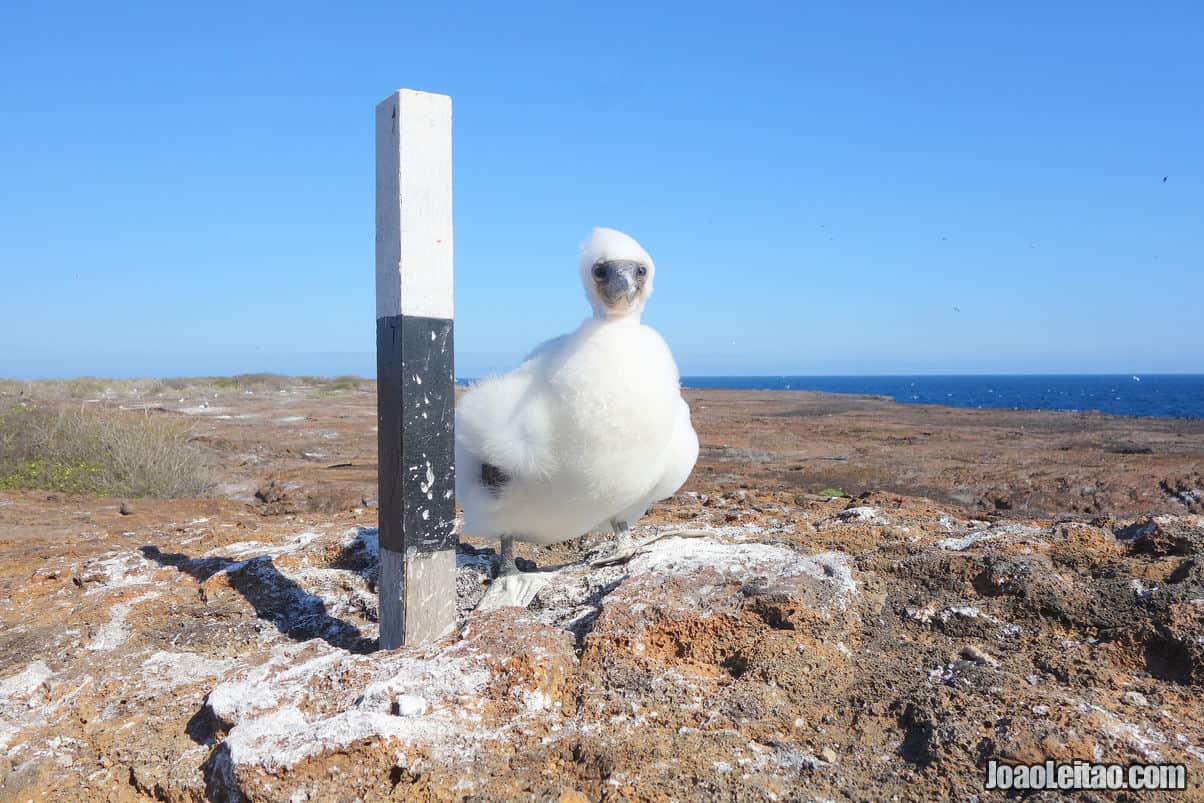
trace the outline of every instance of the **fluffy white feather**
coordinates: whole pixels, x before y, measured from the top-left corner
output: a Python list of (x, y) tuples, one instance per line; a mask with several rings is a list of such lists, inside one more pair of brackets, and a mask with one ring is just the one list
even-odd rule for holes
[[(677, 367), (667, 346), (658, 333), (638, 320), (651, 289), (655, 268), (649, 255), (631, 237), (611, 229), (596, 229), (581, 251), (580, 273), (594, 314), (574, 332), (542, 343), (515, 371), (479, 382), (462, 397), (456, 412), (456, 492), (465, 512), (465, 532), (486, 537), (510, 536), (537, 543), (553, 543), (606, 527), (613, 520), (631, 522), (643, 515), (649, 505), (678, 491), (697, 459), (698, 445), (686, 403), (681, 399)], [(592, 273), (597, 265), (615, 260), (644, 267), (636, 296), (608, 304)], [(493, 466), (506, 477), (501, 487), (491, 488), (482, 481), (482, 464)]]

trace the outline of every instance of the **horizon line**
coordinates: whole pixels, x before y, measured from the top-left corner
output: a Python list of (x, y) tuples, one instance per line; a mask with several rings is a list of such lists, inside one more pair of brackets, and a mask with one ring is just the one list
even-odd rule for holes
[[(990, 372), (944, 371), (839, 373), (758, 373), (753, 374), (701, 373), (680, 374), (680, 380), (697, 379), (817, 379), (846, 378), (969, 377), (1179, 377), (1204, 376), (1204, 371), (1169, 372), (1165, 371), (1139, 371), (1039, 372)], [(95, 374), (80, 374), (42, 377), (0, 376), (0, 381), (33, 382), (68, 381), (82, 379), (122, 381), (155, 380), (170, 380), (264, 376), (328, 379), (350, 377), (366, 381), (375, 381), (376, 377), (357, 373), (292, 373), (272, 371), (241, 371), (236, 373), (161, 375), (118, 377)], [(455, 382), (460, 383), (508, 373), (508, 371), (470, 376), (455, 376)]]

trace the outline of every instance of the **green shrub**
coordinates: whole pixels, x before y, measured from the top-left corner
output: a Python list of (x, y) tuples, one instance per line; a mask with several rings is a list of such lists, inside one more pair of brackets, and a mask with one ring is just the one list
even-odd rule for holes
[(370, 389), (374, 386), (372, 380), (352, 375), (342, 375), (331, 378), (327, 377), (302, 376), (297, 378), (300, 383), (310, 389), (306, 395), (310, 398), (322, 398), (338, 392)]
[(125, 411), (97, 404), (78, 405), (70, 404), (56, 405), (19, 402), (0, 409), (0, 488), (35, 488), (68, 492), (129, 496), (179, 497), (201, 495), (209, 485), (206, 454), (194, 441), (190, 426), (164, 414)]
[(328, 381), (327, 387), (332, 390), (357, 390), (361, 388), (365, 381), (359, 377), (351, 375), (339, 375)]
[(202, 377), (184, 381), (189, 383), (188, 387), (211, 387), (221, 391), (244, 391), (261, 392), (281, 390), (295, 384), (295, 380), (287, 376), (269, 373), (247, 373), (224, 377)]

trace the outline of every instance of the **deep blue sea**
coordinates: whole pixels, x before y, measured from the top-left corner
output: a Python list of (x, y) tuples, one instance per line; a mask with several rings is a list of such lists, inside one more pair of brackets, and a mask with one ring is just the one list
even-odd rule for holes
[(1117, 415), (1204, 418), (1204, 375), (1143, 375), (1136, 376), (1089, 375), (907, 376), (776, 376), (754, 377), (682, 377), (682, 385), (689, 388), (800, 390), (888, 396), (902, 403), (937, 404), (963, 407), (1064, 410), (1092, 410)]

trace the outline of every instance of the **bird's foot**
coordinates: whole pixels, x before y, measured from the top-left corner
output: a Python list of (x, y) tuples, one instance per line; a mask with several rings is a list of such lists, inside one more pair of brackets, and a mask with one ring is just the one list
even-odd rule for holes
[(592, 568), (601, 568), (625, 563), (631, 560), (635, 555), (638, 549), (644, 545), (642, 541), (623, 547), (617, 547), (609, 554), (605, 556), (594, 560), (589, 563)]
[(642, 540), (616, 544), (615, 549), (610, 554), (590, 562), (591, 567), (599, 568), (627, 563), (646, 547), (658, 541), (674, 537), (689, 538), (705, 537), (710, 534), (708, 531), (699, 529), (682, 529), (658, 533), (652, 537)]
[(515, 572), (501, 575), (492, 581), (485, 595), (477, 605), (476, 611), (489, 611), (505, 607), (528, 607), (535, 597), (554, 576), (555, 572)]

